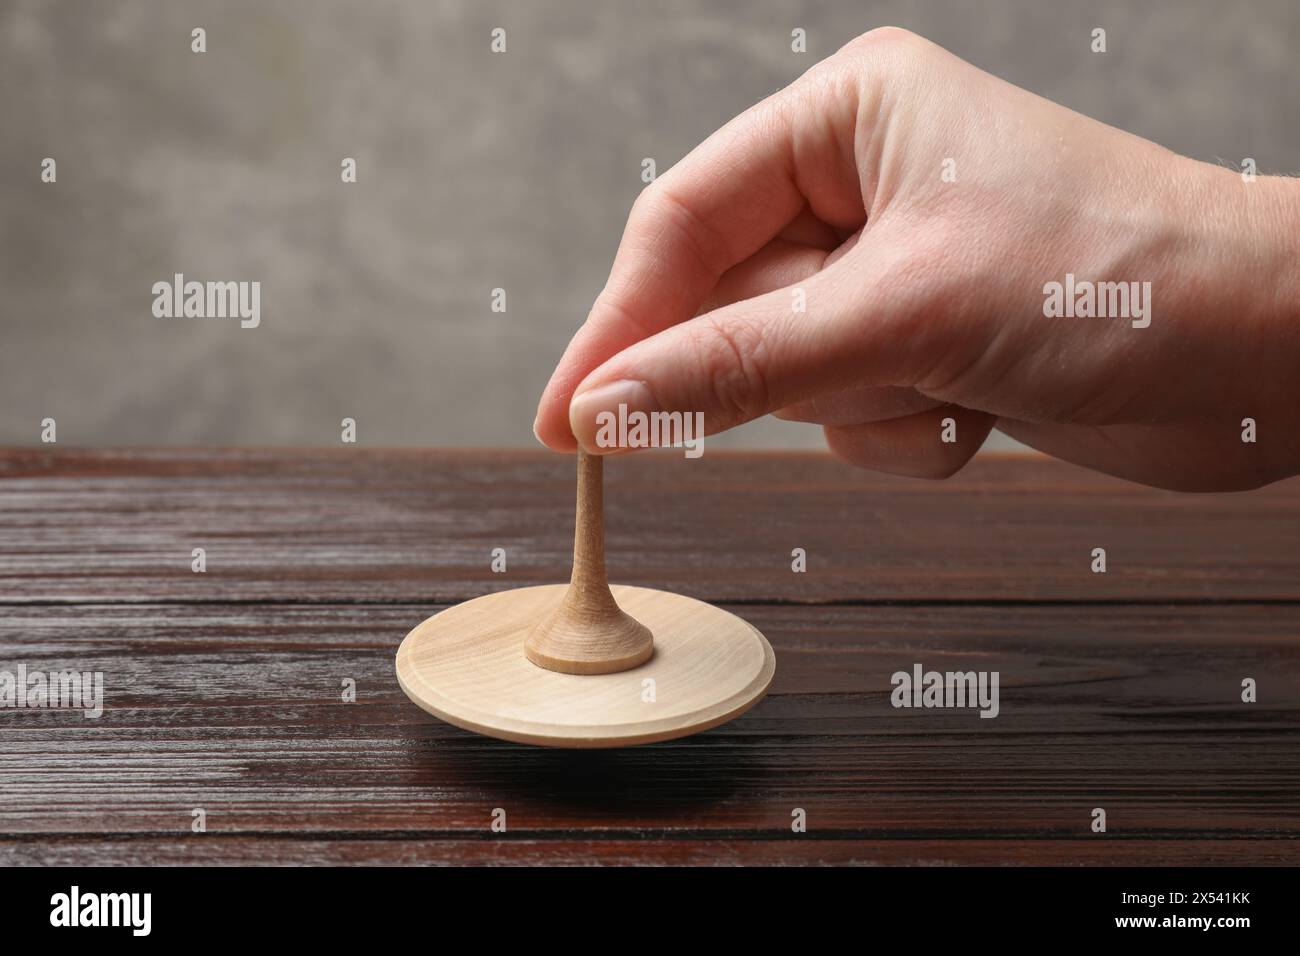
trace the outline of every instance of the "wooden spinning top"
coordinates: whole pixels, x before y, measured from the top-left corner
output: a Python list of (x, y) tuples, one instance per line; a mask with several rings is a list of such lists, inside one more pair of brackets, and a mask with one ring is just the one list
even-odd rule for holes
[(602, 459), (579, 452), (574, 561), (570, 584), (523, 588), (476, 598), (426, 619), (404, 638), (395, 662), (401, 688), (423, 709), (461, 728), (512, 741), (566, 747), (613, 747), (671, 739), (714, 727), (746, 711), (763, 697), (775, 671), (774, 653), (762, 634), (737, 616), (695, 599), (651, 589), (608, 585), (604, 561)]

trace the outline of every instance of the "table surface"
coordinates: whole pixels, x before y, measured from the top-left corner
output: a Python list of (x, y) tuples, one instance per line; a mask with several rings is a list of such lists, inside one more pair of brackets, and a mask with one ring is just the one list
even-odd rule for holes
[[(0, 451), (0, 669), (103, 671), (105, 712), (95, 720), (74, 711), (0, 709), (0, 863), (787, 863), (1296, 864), (1300, 854), (1300, 480), (1238, 495), (1194, 496), (1154, 491), (1034, 457), (982, 456), (951, 481), (932, 483), (869, 474), (813, 454), (641, 454), (607, 465), (607, 538), (611, 580), (675, 590), (728, 607), (762, 629), (778, 653), (770, 696), (737, 721), (690, 739), (616, 751), (557, 751), (489, 740), (441, 723), (408, 702), (395, 681), (392, 658), (404, 633), (433, 612), (484, 592), (567, 579), (572, 538), (573, 460), (543, 452), (372, 450), (89, 451), (37, 449)], [(890, 674), (919, 664), (931, 669), (999, 671), (1001, 714), (892, 708)], [(1258, 681), (1258, 703), (1241, 702), (1244, 677)], [(1107, 573), (1092, 573), (1092, 550), (1106, 548)], [(507, 572), (491, 572), (492, 549), (506, 549)], [(806, 549), (807, 572), (791, 572), (792, 549)], [(1106, 809), (1107, 833), (1092, 833), (1093, 808)], [(190, 569), (194, 547), (206, 549), (206, 573)], [(806, 811), (807, 832), (791, 831), (795, 808)], [(206, 833), (192, 832), (195, 808), (205, 811)], [(505, 809), (506, 832), (491, 829), (495, 809)], [(344, 681), (355, 680), (356, 702), (343, 701)]]

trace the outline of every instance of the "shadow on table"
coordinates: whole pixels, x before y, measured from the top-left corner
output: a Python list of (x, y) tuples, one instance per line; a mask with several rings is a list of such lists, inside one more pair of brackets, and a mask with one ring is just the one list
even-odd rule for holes
[(714, 805), (748, 790), (770, 786), (769, 766), (757, 748), (745, 746), (747, 737), (706, 734), (681, 740), (627, 748), (588, 750), (557, 749), (513, 744), (471, 735), (440, 741), (437, 751), (421, 761), (442, 785), (481, 791), (499, 799), (555, 809), (625, 813), (632, 809), (671, 806), (678, 809)]

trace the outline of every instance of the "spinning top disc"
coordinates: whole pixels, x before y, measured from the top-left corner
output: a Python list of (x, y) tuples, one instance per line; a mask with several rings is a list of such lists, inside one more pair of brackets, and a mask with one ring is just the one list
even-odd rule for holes
[(566, 595), (564, 584), (517, 589), (476, 598), (426, 619), (406, 636), (396, 656), (397, 675), (404, 692), (424, 710), (456, 726), (509, 741), (569, 748), (616, 747), (672, 739), (711, 728), (736, 717), (763, 698), (776, 666), (772, 647), (757, 629), (729, 612), (689, 597), (644, 588), (617, 586), (611, 589), (619, 607), (653, 633), (653, 655), (642, 664), (614, 673), (564, 673), (534, 664), (525, 654), (525, 640)]
[(774, 675), (775, 655), (764, 636), (741, 618), (703, 602), (671, 593), (636, 587), (609, 588), (605, 572), (603, 518), (603, 459), (580, 452), (573, 570), (570, 585), (530, 587), (479, 597), (430, 617), (405, 636), (396, 658), (397, 675), (405, 693), (426, 711), (464, 729), (517, 742), (576, 748), (612, 747), (666, 740), (708, 729), (739, 715), (761, 699)]

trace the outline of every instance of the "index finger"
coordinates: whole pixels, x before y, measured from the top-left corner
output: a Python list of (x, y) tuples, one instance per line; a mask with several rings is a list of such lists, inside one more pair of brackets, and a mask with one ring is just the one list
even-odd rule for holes
[(543, 393), (534, 429), (540, 441), (560, 451), (576, 447), (568, 424), (568, 406), (575, 388), (589, 372), (631, 344), (693, 317), (723, 272), (757, 252), (799, 213), (806, 201), (795, 181), (790, 110), (778, 93), (735, 118), (642, 192), (633, 206), (609, 278), (586, 320), (569, 345)]

